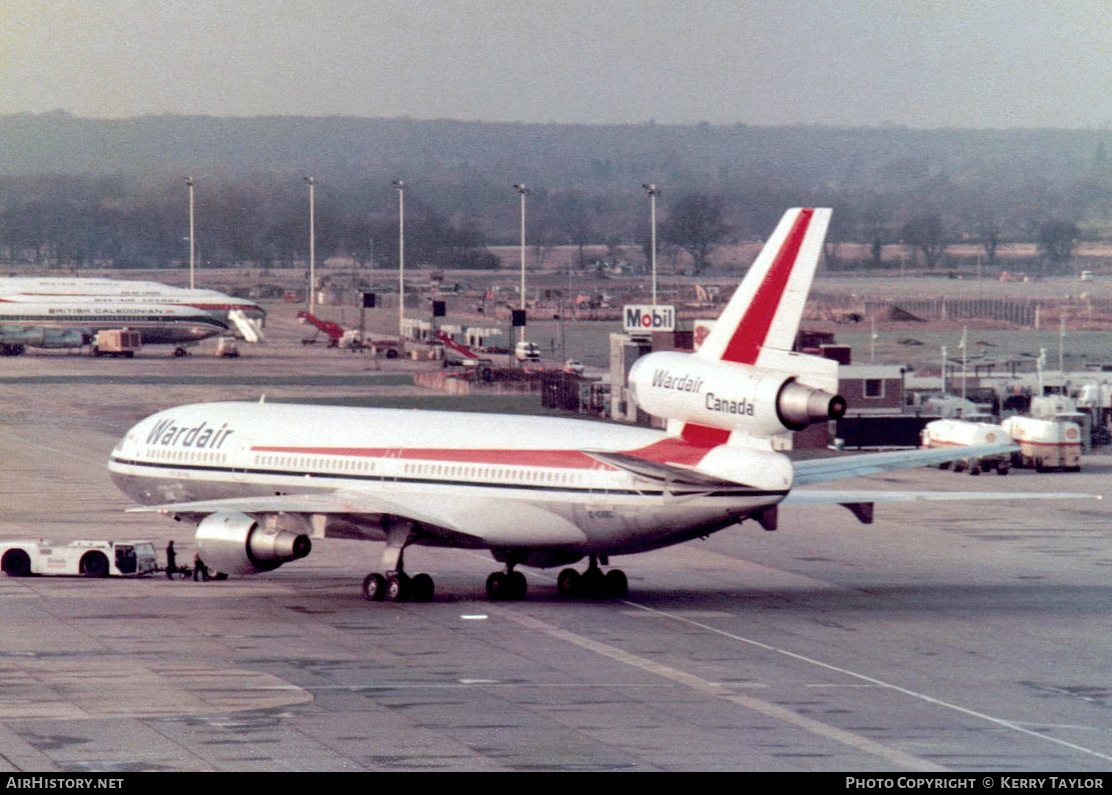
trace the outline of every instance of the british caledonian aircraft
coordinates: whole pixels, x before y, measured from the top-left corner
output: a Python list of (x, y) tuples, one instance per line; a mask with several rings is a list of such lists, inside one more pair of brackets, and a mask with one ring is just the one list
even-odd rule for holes
[(428, 574), (407, 575), (402, 555), (411, 545), (487, 549), (505, 568), (488, 576), (486, 589), (491, 599), (520, 599), (526, 594), (526, 578), (515, 566), (557, 567), (589, 559), (585, 572), (564, 568), (557, 581), (560, 594), (624, 597), (628, 580), (608, 559), (678, 544), (753, 518), (765, 529), (775, 530), (779, 503), (841, 503), (869, 523), (875, 501), (975, 498), (981, 494), (793, 491), (793, 487), (1010, 450), (1004, 446), (857, 455), (794, 463), (776, 447), (783, 434), (844, 414), (835, 362), (791, 351), (831, 213), (830, 209), (794, 209), (787, 212), (698, 353), (656, 352), (639, 359), (629, 376), (638, 406), (668, 422), (664, 431), (568, 419), (449, 413), (245, 403), (196, 404), (162, 411), (132, 427), (111, 454), (108, 466), (118, 487), (149, 510), (196, 522), (199, 554), (211, 568), (230, 575), (265, 572), (310, 553), (311, 538), (341, 537), (385, 541), (381, 571), (367, 575), (362, 590), (367, 599), (431, 601), (435, 585)]
[(190, 307), (167, 304), (98, 304), (75, 298), (41, 303), (22, 303), (0, 300), (0, 356), (21, 355), (27, 346), (46, 348), (73, 348), (90, 343), (98, 331), (127, 328), (140, 331), (143, 344), (168, 344), (180, 346), (197, 342), (228, 330), (227, 324), (204, 311)]
[(225, 321), (230, 311), (241, 311), (247, 317), (254, 320), (265, 320), (266, 312), (256, 301), (231, 296), (213, 289), (203, 288), (190, 289), (151, 281), (132, 281), (90, 277), (63, 278), (59, 277), (0, 277), (0, 301), (12, 301), (42, 303), (70, 299), (80, 299), (95, 303), (124, 305), (141, 304), (167, 304), (191, 307), (205, 311)]

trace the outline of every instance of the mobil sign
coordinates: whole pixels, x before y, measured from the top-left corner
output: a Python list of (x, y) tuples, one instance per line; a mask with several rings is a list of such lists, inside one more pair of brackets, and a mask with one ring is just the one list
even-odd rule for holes
[(623, 307), (624, 331), (633, 334), (660, 331), (675, 331), (675, 306), (645, 305), (628, 305)]

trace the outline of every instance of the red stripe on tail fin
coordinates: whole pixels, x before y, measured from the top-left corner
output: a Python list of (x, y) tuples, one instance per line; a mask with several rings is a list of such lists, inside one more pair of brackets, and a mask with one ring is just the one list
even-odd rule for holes
[(801, 247), (814, 214), (814, 209), (803, 209), (799, 213), (790, 231), (780, 248), (765, 278), (761, 283), (728, 343), (721, 360), (754, 365), (775, 317)]

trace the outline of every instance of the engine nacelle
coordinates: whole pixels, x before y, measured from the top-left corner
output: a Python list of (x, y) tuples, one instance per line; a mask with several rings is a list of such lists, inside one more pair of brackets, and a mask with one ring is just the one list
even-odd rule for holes
[(41, 327), (8, 330), (3, 333), (3, 343), (9, 345), (23, 345), (40, 348), (74, 348), (81, 347), (85, 342), (85, 336), (80, 330), (72, 329)]
[(239, 513), (215, 513), (202, 520), (196, 529), (195, 540), (201, 558), (210, 569), (228, 574), (246, 575), (274, 570), (284, 563), (307, 556), (311, 549), (311, 541), (307, 535), (279, 527), (276, 523), (261, 524), (250, 516)]
[(842, 397), (797, 382), (794, 376), (783, 372), (731, 362), (705, 360), (680, 352), (658, 352), (640, 358), (630, 370), (629, 387), (638, 406), (651, 415), (730, 431), (743, 430), (755, 436), (769, 437), (787, 430), (801, 430), (810, 424), (839, 418), (845, 414), (846, 403)]

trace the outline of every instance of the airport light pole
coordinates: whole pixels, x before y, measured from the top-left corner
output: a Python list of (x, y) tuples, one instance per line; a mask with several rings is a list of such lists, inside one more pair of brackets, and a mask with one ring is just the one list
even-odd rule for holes
[(195, 289), (195, 224), (194, 201), (194, 181), (191, 176), (184, 179), (188, 187), (189, 203), (189, 232), (190, 258), (189, 262), (190, 274), (190, 290)]
[[(523, 313), (526, 308), (525, 282), (526, 264), (526, 197), (531, 191), (523, 184), (516, 184), (513, 186), (520, 196), (520, 249), (521, 271), (520, 294), (520, 307)], [(520, 342), (525, 340), (525, 325), (520, 327), (519, 338)]]
[(398, 192), (399, 206), (399, 300), (398, 318), (399, 320), (398, 333), (399, 345), (404, 337), (403, 333), (404, 319), (404, 267), (405, 263), (404, 250), (405, 239), (404, 234), (404, 194), (407, 184), (401, 180), (394, 180), (393, 184)]
[(655, 184), (643, 184), (642, 186), (646, 191), (650, 198), (651, 232), (651, 304), (655, 307), (657, 303), (657, 251), (656, 228), (656, 198), (661, 192)]
[(308, 310), (310, 314), (315, 314), (315, 291), (316, 287), (315, 270), (315, 181), (313, 177), (305, 177), (304, 180), (309, 188), (309, 252), (310, 270), (309, 283)]

